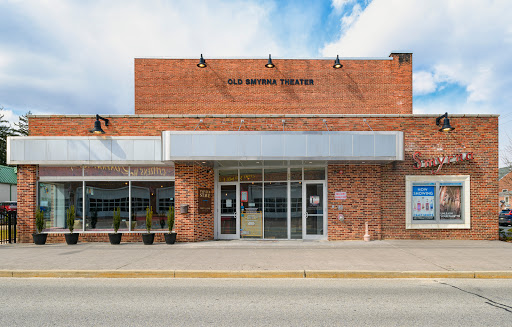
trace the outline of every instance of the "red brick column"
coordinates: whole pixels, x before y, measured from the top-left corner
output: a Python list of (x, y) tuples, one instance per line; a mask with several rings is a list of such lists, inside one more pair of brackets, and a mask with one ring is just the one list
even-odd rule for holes
[(36, 194), (37, 190), (36, 187), (38, 166), (32, 165), (19, 165), (17, 172), (17, 218), (18, 242), (23, 243), (29, 243), (33, 241), (31, 234), (35, 232), (35, 221), (36, 199)]
[[(176, 214), (175, 229), (178, 234), (177, 241), (184, 242), (192, 242), (208, 240), (213, 240), (214, 236), (214, 210), (213, 206), (214, 192), (214, 177), (213, 168), (195, 163), (181, 163), (177, 162), (175, 165), (175, 198)], [(207, 214), (199, 214), (198, 209), (198, 188), (210, 188), (212, 196), (212, 204), (211, 213)], [(186, 204), (189, 206), (188, 213), (180, 213), (180, 206)]]
[[(382, 230), (381, 207), (381, 165), (328, 165), (328, 227), (328, 240), (362, 240), (365, 233), (365, 222), (369, 222), (369, 233), (372, 240), (376, 240), (381, 239)], [(347, 193), (347, 199), (343, 200), (335, 200), (335, 191), (342, 191)], [(344, 216), (344, 221), (340, 221), (338, 217), (341, 212)], [(338, 205), (342, 205), (343, 209), (339, 212)], [(331, 205), (335, 206), (334, 210)]]

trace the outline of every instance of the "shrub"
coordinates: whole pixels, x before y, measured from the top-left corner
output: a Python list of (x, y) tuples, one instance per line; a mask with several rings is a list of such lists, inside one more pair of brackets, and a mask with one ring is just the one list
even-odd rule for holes
[(117, 233), (120, 226), (121, 220), (121, 216), (120, 209), (119, 207), (116, 209), (114, 209), (113, 216), (113, 224), (114, 232)]
[(42, 230), (43, 232), (45, 222), (44, 221), (44, 212), (40, 211), (39, 208), (36, 211), (36, 216), (35, 220), (36, 230), (37, 233), (42, 233)]
[(66, 220), (70, 233), (73, 233), (76, 214), (74, 205), (71, 205), (66, 211), (67, 218)]
[(174, 207), (170, 206), (168, 211), (167, 214), (167, 221), (168, 225), (169, 233), (172, 232), (173, 226), (174, 228), (175, 214)]
[(151, 233), (150, 232), (152, 225), (152, 220), (153, 212), (152, 207), (147, 207), (146, 210), (146, 227), (147, 233)]

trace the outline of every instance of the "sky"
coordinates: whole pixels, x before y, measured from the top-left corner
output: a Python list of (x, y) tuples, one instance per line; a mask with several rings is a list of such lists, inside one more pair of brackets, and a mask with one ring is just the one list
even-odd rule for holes
[(13, 122), (28, 111), (37, 114), (134, 114), (133, 58), (148, 57), (179, 58), (197, 58), (201, 53), (207, 58), (266, 58), (270, 52), (273, 58), (368, 57), (388, 57), (391, 52), (413, 52), (413, 113), (442, 114), (500, 114), (500, 157), (511, 156), (504, 148), (510, 144), (512, 117), (512, 0), (256, 0), (252, 1), (220, 0), (154, 0), (96, 0), (82, 1), (42, 0), (36, 1), (0, 0), (0, 106), (6, 119)]

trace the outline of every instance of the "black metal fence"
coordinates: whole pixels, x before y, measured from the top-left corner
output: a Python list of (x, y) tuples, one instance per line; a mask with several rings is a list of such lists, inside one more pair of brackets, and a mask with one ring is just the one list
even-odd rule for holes
[(16, 231), (17, 219), (16, 212), (9, 212), (0, 210), (0, 244), (9, 243), (16, 243)]

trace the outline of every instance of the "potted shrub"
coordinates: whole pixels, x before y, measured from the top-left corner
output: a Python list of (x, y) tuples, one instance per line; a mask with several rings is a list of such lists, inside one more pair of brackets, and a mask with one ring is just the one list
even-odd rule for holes
[(73, 233), (76, 216), (75, 208), (72, 204), (69, 209), (66, 210), (67, 219), (66, 220), (70, 233), (69, 234), (65, 234), (65, 239), (67, 244), (69, 245), (73, 244), (77, 244), (79, 236), (79, 234), (77, 233)]
[(145, 221), (147, 233), (143, 233), (142, 236), (143, 242), (145, 245), (149, 245), (153, 244), (154, 240), (154, 233), (151, 233), (152, 222), (152, 218), (153, 214), (152, 207), (147, 207), (146, 210), (146, 221)]
[(95, 210), (93, 210), (91, 214), (91, 228), (93, 229), (97, 228), (96, 227), (98, 216), (98, 212)]
[(47, 237), (48, 234), (41, 232), (43, 231), (45, 222), (44, 221), (44, 213), (38, 208), (36, 212), (35, 225), (36, 229), (36, 233), (32, 233), (34, 243), (37, 245), (43, 245), (46, 243)]
[(120, 244), (122, 236), (122, 234), (118, 232), (121, 222), (121, 216), (120, 209), (119, 207), (116, 209), (114, 209), (113, 216), (113, 223), (114, 233), (110, 233), (108, 234), (109, 238), (111, 244)]
[(169, 232), (170, 233), (164, 234), (166, 244), (174, 244), (176, 240), (177, 233), (174, 231), (173, 232), (175, 218), (175, 214), (174, 207), (169, 207), (169, 209), (167, 213), (167, 221)]

